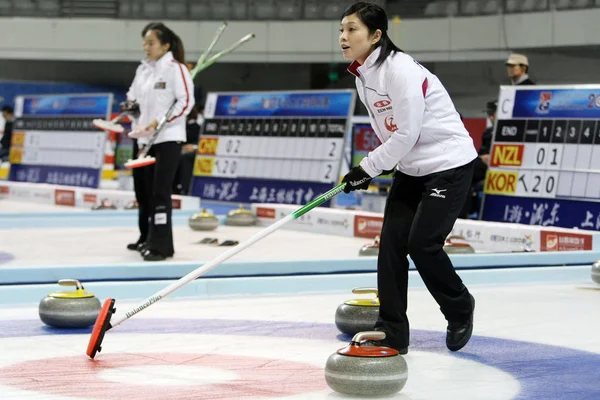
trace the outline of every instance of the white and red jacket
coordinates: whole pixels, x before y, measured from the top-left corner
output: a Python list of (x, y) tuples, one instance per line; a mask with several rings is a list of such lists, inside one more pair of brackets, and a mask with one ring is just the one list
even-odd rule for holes
[(478, 157), (472, 139), (461, 120), (448, 93), (438, 78), (405, 53), (398, 52), (391, 55), (378, 67), (374, 64), (381, 51), (378, 47), (365, 61), (363, 65), (353, 62), (348, 69), (356, 78), (356, 85), (359, 97), (368, 110), (372, 127), (382, 144), (370, 153), (360, 162), (360, 166), (372, 177), (379, 175), (384, 170), (392, 170), (396, 164), (399, 171), (412, 176), (422, 176), (451, 169), (465, 165)]
[[(134, 123), (138, 125), (145, 126), (154, 120), (160, 121), (174, 101), (177, 100), (169, 121), (159, 135), (155, 143), (173, 141), (186, 142), (186, 117), (195, 103), (193, 82), (187, 67), (174, 59), (171, 52), (167, 52), (157, 62), (143, 60), (137, 69), (134, 79), (127, 93), (127, 100), (137, 100), (140, 108), (140, 116)], [(148, 138), (138, 139), (139, 143), (147, 142)]]

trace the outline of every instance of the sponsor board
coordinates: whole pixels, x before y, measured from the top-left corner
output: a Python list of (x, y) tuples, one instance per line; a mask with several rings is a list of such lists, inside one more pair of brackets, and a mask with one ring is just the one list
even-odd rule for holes
[(541, 230), (541, 251), (549, 252), (550, 251), (587, 251), (592, 250), (592, 236), (588, 234), (583, 234), (567, 232)]
[(357, 237), (370, 238), (374, 238), (381, 234), (383, 223), (383, 216), (369, 216), (361, 214), (357, 214), (354, 218), (354, 236)]
[(75, 201), (75, 191), (73, 190), (55, 189), (55, 204), (57, 205), (68, 206), (75, 206), (76, 202)]
[(83, 203), (86, 203), (94, 205), (97, 203), (97, 195), (93, 193), (84, 193), (83, 196)]
[(181, 200), (176, 198), (172, 198), (172, 209), (173, 209), (177, 210), (182, 208)]
[(274, 219), (275, 219), (276, 215), (276, 210), (273, 208), (261, 207), (257, 207), (256, 210), (256, 214), (257, 218)]

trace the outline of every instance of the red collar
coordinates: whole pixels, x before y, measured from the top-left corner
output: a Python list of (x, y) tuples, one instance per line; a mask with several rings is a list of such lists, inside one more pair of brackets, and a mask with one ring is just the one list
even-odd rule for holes
[(359, 62), (355, 61), (353, 61), (351, 65), (347, 68), (347, 71), (357, 77), (360, 77), (360, 73), (359, 73), (358, 69), (361, 65)]

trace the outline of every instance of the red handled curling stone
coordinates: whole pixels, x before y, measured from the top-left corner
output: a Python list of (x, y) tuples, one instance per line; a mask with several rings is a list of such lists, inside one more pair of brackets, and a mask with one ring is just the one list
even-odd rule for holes
[(63, 279), (57, 283), (62, 286), (75, 286), (77, 290), (70, 292), (54, 292), (49, 294), (40, 301), (38, 310), (41, 321), (47, 325), (59, 328), (85, 328), (93, 325), (100, 311), (100, 301), (91, 293), (87, 292), (78, 280), (72, 279)]
[(378, 290), (375, 288), (354, 288), (351, 293), (358, 294), (375, 294), (375, 298), (367, 298), (347, 300), (337, 308), (335, 316), (335, 323), (337, 328), (343, 333), (352, 336), (362, 331), (369, 331), (373, 330), (379, 314), (379, 307)]
[(115, 300), (111, 298), (105, 299), (105, 301), (101, 309), (91, 334), (86, 353), (92, 359), (95, 357), (96, 353), (101, 351), (101, 345), (106, 331), (112, 328), (110, 322), (112, 315), (117, 311), (114, 307)]
[(139, 209), (139, 205), (137, 201), (133, 200), (126, 204), (124, 207), (125, 210), (132, 210)]
[(385, 339), (385, 332), (369, 331), (356, 334), (348, 346), (339, 350), (328, 358), (325, 369), (325, 378), (328, 385), (332, 390), (346, 395), (357, 396), (380, 396), (389, 395), (399, 392), (405, 386), (408, 376), (408, 367), (406, 361), (395, 349), (370, 345), (363, 343), (368, 340), (376, 341)]
[(103, 199), (99, 204), (92, 206), (91, 210), (116, 210), (117, 208), (112, 202), (107, 199)]
[(367, 244), (362, 247), (359, 251), (359, 256), (378, 256), (379, 252), (380, 244), (380, 237), (376, 236), (373, 243)]
[(448, 254), (471, 254), (475, 253), (474, 248), (468, 243), (464, 237), (460, 236), (453, 235), (448, 237), (445, 242), (443, 249)]
[(594, 262), (592, 266), (591, 276), (593, 281), (600, 284), (600, 260), (595, 262)]

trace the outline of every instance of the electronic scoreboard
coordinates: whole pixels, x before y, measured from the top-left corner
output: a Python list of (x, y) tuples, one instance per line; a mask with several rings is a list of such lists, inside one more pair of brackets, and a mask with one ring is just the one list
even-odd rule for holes
[(15, 117), (9, 157), (10, 166), (9, 177), (10, 181), (54, 184), (95, 188), (99, 186), (105, 153), (106, 133), (93, 127), (92, 120), (96, 118), (108, 118), (113, 99), (113, 94), (71, 94), (69, 95), (38, 95), (16, 96), (15, 101)]
[(553, 86), (501, 87), (489, 167), (485, 180), (482, 220), (499, 221), (538, 225), (600, 230), (600, 85), (578, 85), (574, 86)]
[(205, 120), (200, 138), (194, 167), (191, 194), (207, 200), (247, 203), (265, 203), (304, 204), (338, 184), (341, 164), (344, 157), (345, 139), (354, 108), (355, 92), (351, 90), (333, 90), (328, 91), (223, 93), (208, 93), (205, 107)]

